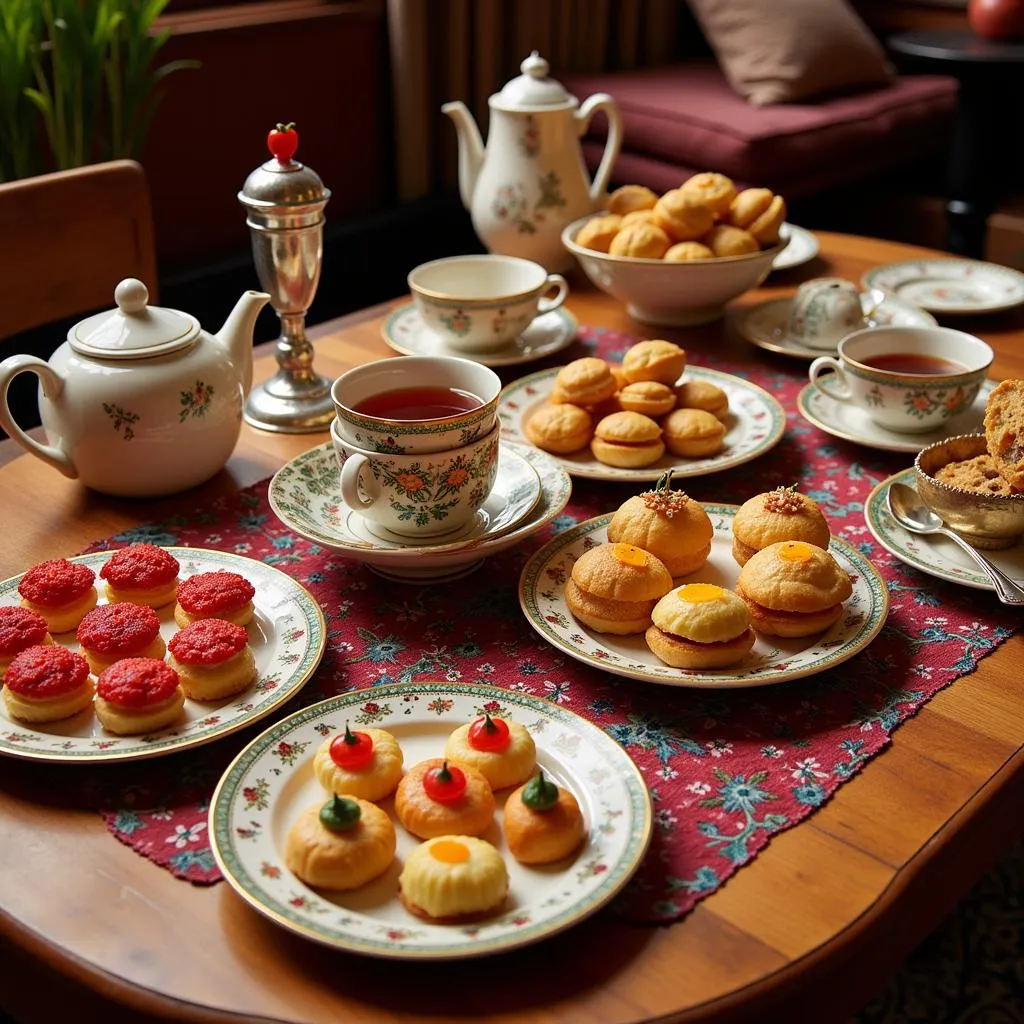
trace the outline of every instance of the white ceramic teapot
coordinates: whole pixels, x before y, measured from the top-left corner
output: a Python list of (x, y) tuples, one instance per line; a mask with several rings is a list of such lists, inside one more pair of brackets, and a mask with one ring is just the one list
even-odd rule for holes
[[(509, 81), (500, 92), (489, 97), (490, 125), (486, 150), (473, 117), (462, 102), (448, 102), (440, 109), (454, 121), (458, 133), (460, 194), (479, 238), (491, 252), (521, 257), (540, 263), (550, 272), (563, 272), (573, 265), (573, 257), (564, 248), (560, 236), (565, 225), (598, 209), (621, 146), (621, 116), (613, 98), (604, 92), (591, 96), (582, 104), (559, 83), (548, 76), (549, 65), (536, 51), (521, 64), (522, 75)], [(597, 110), (606, 111), (610, 130), (602, 158), (593, 182), (589, 181), (579, 141)]]
[[(118, 309), (97, 314), (76, 324), (48, 362), (23, 354), (0, 361), (0, 423), (15, 442), (64, 474), (98, 491), (117, 496), (148, 497), (175, 493), (204, 482), (224, 466), (236, 444), (241, 427), (243, 402), (251, 387), (253, 332), (257, 314), (270, 297), (263, 292), (244, 292), (218, 334), (204, 332), (195, 318), (183, 312), (148, 305), (148, 291), (141, 281), (126, 278), (113, 293)], [(36, 373), (40, 382), (40, 415), (49, 443), (40, 445), (13, 421), (6, 397), (11, 379), (23, 372)]]

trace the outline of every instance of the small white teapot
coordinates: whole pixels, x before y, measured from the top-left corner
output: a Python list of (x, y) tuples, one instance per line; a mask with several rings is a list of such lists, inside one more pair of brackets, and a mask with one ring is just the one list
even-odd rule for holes
[[(148, 291), (141, 281), (126, 278), (115, 289), (116, 310), (96, 314), (76, 324), (48, 362), (23, 354), (0, 361), (0, 423), (15, 442), (64, 474), (98, 491), (117, 496), (151, 497), (175, 493), (200, 484), (218, 472), (227, 461), (239, 437), (244, 399), (251, 388), (253, 332), (257, 315), (270, 296), (251, 290), (242, 295), (218, 335), (204, 332), (195, 318), (178, 310), (148, 306)], [(40, 379), (40, 416), (50, 444), (39, 444), (13, 421), (6, 397), (11, 379), (23, 372), (35, 373)]]

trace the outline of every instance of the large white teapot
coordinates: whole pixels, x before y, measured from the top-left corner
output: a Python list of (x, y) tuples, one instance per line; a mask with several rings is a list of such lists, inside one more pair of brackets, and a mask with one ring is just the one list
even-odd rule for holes
[[(251, 290), (241, 296), (218, 335), (204, 332), (195, 318), (181, 311), (148, 305), (148, 291), (141, 281), (127, 278), (114, 291), (117, 309), (93, 315), (74, 326), (48, 363), (29, 355), (12, 356), (0, 363), (0, 423), (16, 443), (66, 475), (106, 494), (133, 497), (165, 496), (197, 485), (212, 477), (226, 463), (239, 437), (244, 399), (251, 387), (253, 331), (257, 315), (270, 296)], [(24, 371), (40, 378), (40, 414), (49, 444), (39, 444), (13, 421), (6, 397), (11, 380)]]
[[(499, 92), (489, 97), (490, 123), (486, 150), (473, 117), (462, 102), (448, 102), (440, 109), (454, 121), (458, 134), (460, 195), (479, 238), (491, 252), (521, 257), (540, 263), (551, 272), (564, 271), (573, 265), (573, 259), (560, 240), (563, 227), (599, 207), (621, 147), (621, 116), (613, 98), (604, 92), (591, 96), (582, 104), (559, 83), (548, 76), (549, 65), (536, 51), (521, 64), (522, 75), (510, 80)], [(602, 159), (592, 183), (588, 177), (579, 140), (597, 111), (604, 109), (609, 120), (609, 132)]]

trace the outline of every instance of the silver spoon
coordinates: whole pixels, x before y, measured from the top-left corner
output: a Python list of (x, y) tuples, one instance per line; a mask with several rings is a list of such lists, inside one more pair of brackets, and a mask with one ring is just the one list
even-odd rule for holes
[(999, 598), (1004, 604), (1017, 606), (1024, 605), (1024, 590), (966, 541), (945, 525), (942, 519), (928, 507), (913, 488), (901, 483), (893, 483), (890, 487), (887, 496), (889, 510), (893, 517), (908, 531), (919, 534), (941, 534), (950, 538), (974, 559), (990, 579)]

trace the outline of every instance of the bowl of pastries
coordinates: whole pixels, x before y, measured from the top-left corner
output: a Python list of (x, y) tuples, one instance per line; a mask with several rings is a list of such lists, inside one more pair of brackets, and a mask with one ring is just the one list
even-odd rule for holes
[(709, 322), (723, 315), (725, 303), (760, 284), (772, 269), (772, 262), (785, 244), (779, 233), (786, 216), (785, 199), (765, 188), (738, 189), (726, 175), (702, 171), (661, 196), (643, 185), (623, 185), (607, 197), (604, 210), (566, 225), (561, 240), (596, 286), (626, 303), (629, 314), (639, 321), (658, 325), (685, 326)]

